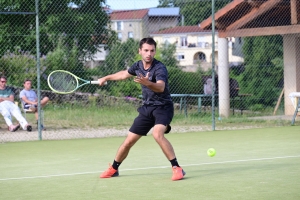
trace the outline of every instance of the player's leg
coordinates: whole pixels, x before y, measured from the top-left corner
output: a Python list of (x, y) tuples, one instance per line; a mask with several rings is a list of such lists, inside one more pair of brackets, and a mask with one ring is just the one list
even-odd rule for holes
[(173, 148), (170, 142), (165, 138), (164, 133), (166, 129), (166, 126), (161, 124), (156, 124), (153, 129), (153, 137), (155, 140), (159, 145), (166, 157), (170, 160), (175, 158), (175, 153)]
[(124, 160), (127, 156), (131, 148), (142, 136), (146, 136), (149, 131), (153, 126), (154, 124), (154, 120), (148, 117), (148, 111), (146, 107), (143, 106), (138, 109), (139, 113), (138, 117), (136, 117), (132, 125), (126, 138), (119, 148), (115, 157), (115, 159), (112, 165), (105, 171), (100, 175), (100, 178), (108, 178), (116, 176), (119, 176), (118, 169), (120, 165)]
[(168, 130), (174, 114), (174, 110), (173, 105), (165, 105), (167, 106), (158, 107), (158, 108), (154, 110), (153, 115), (155, 118), (155, 125), (153, 129), (153, 136), (155, 140), (158, 144), (167, 158), (170, 162), (172, 167), (173, 173), (172, 180), (178, 180), (182, 179), (185, 174), (183, 170), (179, 165), (173, 147), (169, 141), (165, 137), (166, 130)]
[(154, 116), (155, 120), (155, 124), (153, 130), (153, 136), (156, 142), (158, 143), (166, 157), (170, 160), (175, 158), (175, 155), (174, 150), (170, 142), (166, 139), (164, 135), (165, 133), (170, 131), (171, 129), (169, 124), (171, 123), (174, 114), (174, 110), (173, 105), (166, 105), (164, 106), (160, 106), (155, 109), (152, 114)]
[(48, 103), (49, 99), (48, 97), (44, 97), (41, 101), (42, 102), (40, 102), (42, 107), (43, 107)]
[(172, 178), (173, 181), (180, 180), (184, 177), (185, 173), (183, 169), (179, 166), (173, 147), (169, 141), (165, 137), (164, 133), (166, 129), (166, 126), (161, 124), (156, 124), (153, 129), (153, 136), (155, 140), (158, 144), (169, 161), (170, 161), (172, 168), (173, 173)]
[(10, 113), (6, 106), (5, 107), (3, 102), (3, 106), (1, 102), (0, 107), (0, 112), (4, 119), (8, 127), (9, 131), (14, 132), (19, 129), (20, 125), (13, 125), (12, 120), (11, 114)]
[[(46, 95), (41, 101), (41, 107), (47, 106), (46, 105), (49, 101), (49, 99)], [(42, 123), (41, 125), (42, 129), (45, 130), (46, 130), (46, 129)]]
[(36, 108), (34, 115), (35, 113), (35, 119), (38, 120), (38, 110)]
[(116, 155), (115, 160), (120, 163), (124, 161), (127, 156), (131, 148), (142, 136), (131, 132), (129, 132), (126, 138), (119, 148)]
[(119, 148), (116, 155), (114, 160), (113, 165), (110, 165), (109, 168), (100, 175), (100, 178), (109, 178), (114, 177), (119, 175), (118, 169), (120, 165), (125, 159), (128, 155), (129, 152), (131, 148), (142, 136), (131, 132), (129, 132), (126, 138)]
[(32, 131), (32, 127), (26, 120), (22, 115), (20, 110), (18, 106), (17, 106), (13, 103), (11, 103), (10, 106), (11, 107), (10, 112), (19, 122), (23, 129), (23, 130)]

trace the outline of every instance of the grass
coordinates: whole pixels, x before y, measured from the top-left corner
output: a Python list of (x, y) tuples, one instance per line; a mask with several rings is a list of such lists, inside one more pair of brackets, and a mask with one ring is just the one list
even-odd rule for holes
[[(102, 127), (112, 127), (122, 128), (130, 126), (137, 115), (136, 106), (129, 104), (119, 104), (108, 106), (102, 106), (88, 105), (84, 106), (80, 105), (73, 105), (68, 104), (64, 105), (50, 105), (45, 108), (45, 123), (48, 127), (50, 126), (64, 128), (82, 128), (89, 127), (93, 128)], [(279, 117), (275, 120), (252, 119), (253, 113), (249, 114), (245, 113), (242, 115), (238, 112), (226, 119), (219, 119), (216, 112), (216, 127), (223, 128), (235, 126), (240, 127), (250, 126), (257, 127), (263, 127), (286, 126), (290, 126), (290, 120), (284, 120)], [(202, 125), (211, 126), (212, 120), (211, 112), (205, 111), (198, 113), (196, 108), (195, 110), (192, 109), (188, 111), (188, 117), (185, 117), (184, 113), (176, 109), (172, 125), (185, 126)], [(29, 121), (33, 121), (33, 114), (29, 120)]]
[[(112, 128), (121, 129), (130, 127), (137, 114), (137, 105), (121, 102), (110, 102), (105, 105), (107, 106), (97, 106), (95, 101), (91, 103), (84, 105), (82, 103), (74, 104), (63, 104), (59, 105), (51, 103), (44, 108), (45, 120), (45, 125), (48, 130), (61, 129), (77, 129), (100, 128), (98, 127), (107, 128)], [(232, 115), (228, 118), (224, 118), (220, 119), (218, 116), (218, 112), (215, 113), (215, 123), (214, 127), (218, 130), (223, 129), (238, 129), (253, 128), (287, 126), (291, 126), (291, 119), (285, 119), (280, 116), (281, 113), (283, 116), (283, 110), (279, 109), (277, 113), (280, 115), (271, 120), (254, 118), (258, 116), (270, 115), (268, 111), (264, 113), (263, 112), (257, 113), (248, 111), (244, 111), (242, 115), (238, 110), (234, 115)], [(201, 113), (197, 113), (197, 108), (190, 108), (188, 111), (188, 116), (186, 117), (183, 112), (176, 108), (174, 117), (172, 122), (172, 126), (180, 126), (184, 127), (199, 126), (207, 127), (205, 130), (211, 130), (212, 124), (212, 120), (211, 111), (208, 109), (202, 109)], [(33, 114), (28, 114), (27, 116), (28, 122), (35, 126), (36, 121)], [(5, 125), (4, 120), (0, 117), (0, 129), (8, 129)], [(299, 119), (298, 121), (297, 119), (295, 125), (300, 125)]]
[[(40, 141), (21, 143), (4, 143), (0, 145), (0, 199), (53, 199), (57, 200), (62, 199), (120, 199), (124, 200), (141, 199), (146, 200), (165, 199), (205, 199), (209, 200), (228, 199), (232, 200), (263, 199), (299, 199), (300, 161), (300, 126), (291, 126), (287, 127), (241, 130), (217, 131), (170, 134), (166, 136), (174, 146), (179, 162), (187, 173), (183, 181), (171, 182), (171, 166), (151, 136), (143, 137), (132, 149), (128, 157), (122, 164), (120, 168), (120, 177), (108, 179), (99, 179), (99, 174), (107, 168), (107, 163), (112, 162), (117, 149), (124, 138), (120, 137), (95, 139), (86, 139), (55, 141)], [(211, 158), (206, 155), (206, 150), (211, 147), (215, 148), (217, 152), (216, 156)]]

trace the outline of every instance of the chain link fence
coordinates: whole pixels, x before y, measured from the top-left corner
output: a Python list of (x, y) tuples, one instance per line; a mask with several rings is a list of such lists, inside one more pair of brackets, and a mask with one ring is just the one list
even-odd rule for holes
[[(9, 132), (3, 118), (0, 119), (0, 141), (22, 141), (44, 139), (86, 138), (126, 134), (128, 128), (136, 115), (136, 109), (141, 103), (141, 87), (131, 79), (117, 82), (109, 82), (106, 86), (88, 85), (84, 86), (72, 94), (64, 95), (52, 93), (47, 84), (48, 74), (54, 70), (67, 70), (84, 79), (96, 80), (100, 77), (126, 69), (141, 58), (138, 53), (139, 40), (145, 37), (153, 37), (157, 42), (156, 58), (164, 63), (168, 68), (170, 89), (175, 106), (174, 126), (202, 126), (210, 130), (213, 122), (217, 128), (234, 126), (239, 128), (284, 125), (289, 125), (292, 118), (288, 117), (288, 123), (285, 122), (285, 101), (291, 101), (282, 94), (284, 86), (284, 62), (283, 35), (273, 34), (262, 36), (245, 37), (233, 36), (227, 37), (229, 88), (229, 116), (219, 116), (219, 95), (223, 87), (219, 86), (220, 72), (220, 56), (219, 31), (226, 30), (220, 25), (229, 26), (231, 18), (216, 16), (216, 30), (215, 35), (211, 28), (201, 27), (201, 23), (211, 17), (213, 10), (217, 11), (236, 1), (226, 0), (215, 0), (213, 6), (211, 0), (173, 0), (160, 0), (155, 7), (148, 8), (114, 9), (109, 3), (102, 0), (85, 1), (43, 0), (21, 0), (12, 2), (4, 0), (0, 5), (0, 73), (7, 77), (7, 85), (15, 89), (15, 98), (21, 110), (19, 94), (25, 79), (31, 79), (33, 88), (41, 97), (48, 96), (50, 101), (44, 109), (44, 126), (48, 129), (39, 134), (35, 124), (35, 115), (27, 115), (26, 120), (33, 125), (33, 132), (21, 131)], [(261, 13), (258, 21), (262, 24), (253, 24), (244, 17), (245, 25), (249, 29), (258, 27), (290, 24), (290, 16), (274, 17), (272, 22), (266, 20)], [(235, 16), (247, 15), (255, 5), (259, 8), (265, 1), (244, 2), (238, 5), (241, 11)], [(278, 122), (270, 123), (254, 120), (262, 116), (273, 116)], [(212, 107), (213, 81), (215, 85), (215, 103)], [(118, 2), (125, 7), (129, 1)], [(282, 8), (289, 4), (281, 2)], [(236, 23), (234, 26), (242, 27), (244, 25)], [(211, 119), (217, 118), (216, 123)], [(139, 0), (133, 1), (138, 4)]]

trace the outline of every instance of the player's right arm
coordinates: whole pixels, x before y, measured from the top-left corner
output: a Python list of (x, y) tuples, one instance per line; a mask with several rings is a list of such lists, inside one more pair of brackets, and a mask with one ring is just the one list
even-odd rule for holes
[(133, 76), (134, 75), (129, 74), (127, 70), (122, 70), (124, 71), (120, 71), (114, 74), (111, 74), (106, 76), (99, 79), (98, 78), (99, 85), (106, 85), (104, 84), (108, 81), (113, 81), (124, 80)]
[[(36, 101), (32, 101), (28, 100), (26, 96), (24, 95), (23, 94), (21, 98), (25, 103), (35, 105), (36, 104), (37, 106), (37, 102)], [(21, 96), (21, 95), (20, 94), (20, 96)]]
[(5, 97), (0, 98), (0, 102), (2, 102), (6, 100), (9, 101), (14, 102), (14, 95), (13, 94), (9, 95), (11, 96)]

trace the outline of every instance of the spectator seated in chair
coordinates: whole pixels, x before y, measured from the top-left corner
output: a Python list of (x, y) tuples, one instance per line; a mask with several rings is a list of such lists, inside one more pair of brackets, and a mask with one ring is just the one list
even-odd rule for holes
[[(38, 121), (38, 108), (37, 110), (38, 102), (37, 95), (35, 91), (31, 89), (32, 83), (33, 82), (29, 79), (26, 79), (23, 84), (24, 88), (20, 93), (20, 98), (22, 102), (23, 109), (26, 111), (29, 111), (34, 112), (36, 120)], [(43, 107), (48, 103), (49, 99), (48, 97), (45, 97), (41, 99), (41, 107)], [(44, 131), (45, 129), (45, 128), (42, 123), (41, 126)]]
[[(28, 123), (24, 117), (23, 117), (19, 108), (14, 102), (14, 93), (12, 89), (6, 86), (7, 78), (4, 76), (0, 76), (0, 112), (4, 118), (5, 121), (8, 126), (9, 131), (13, 132), (17, 131), (21, 125), (23, 129), (28, 131), (32, 131), (32, 127)], [(18, 120), (20, 124), (16, 125), (13, 125), (12, 118), (11, 116), (13, 116)]]

